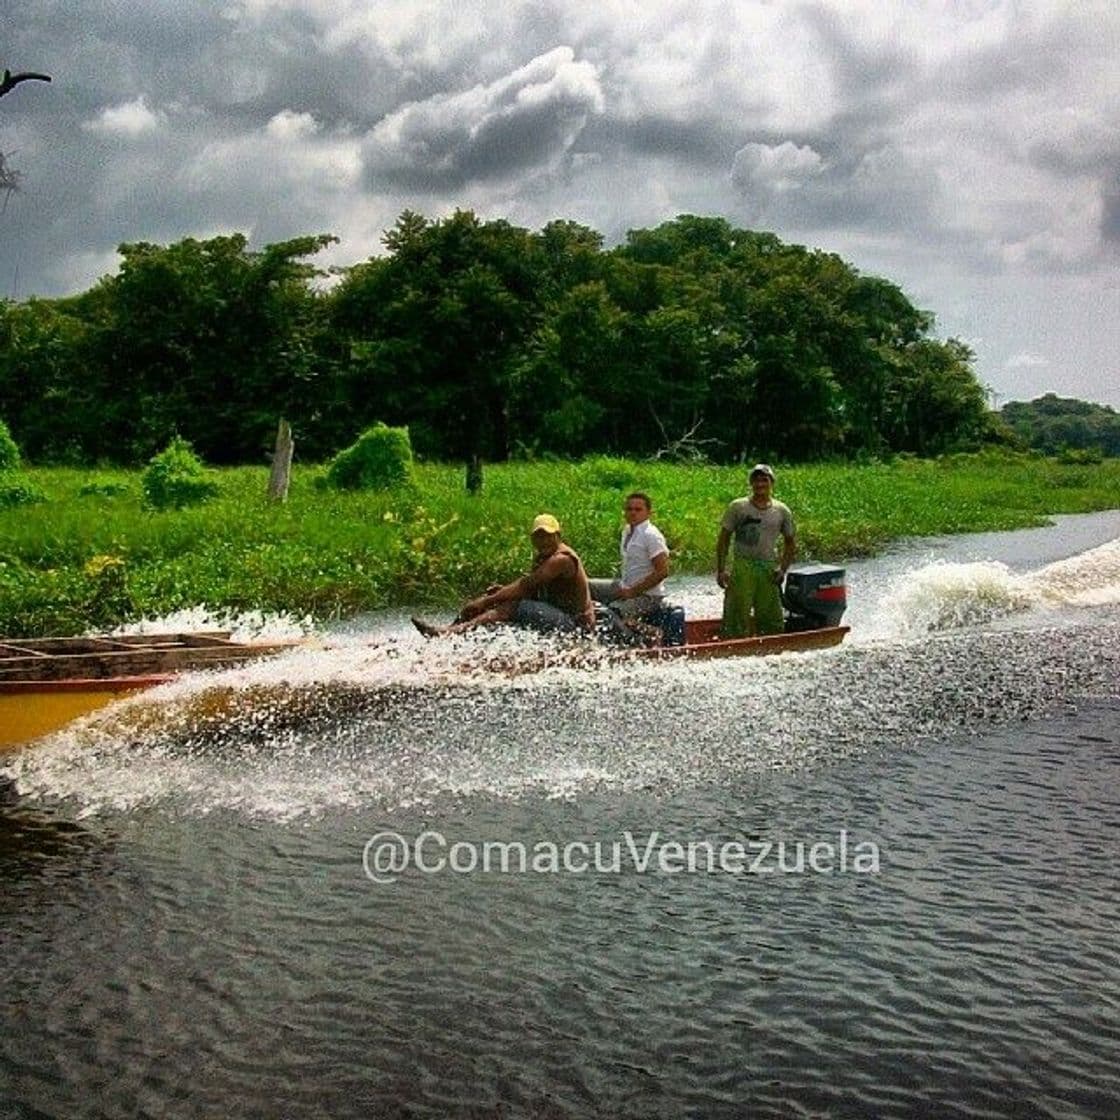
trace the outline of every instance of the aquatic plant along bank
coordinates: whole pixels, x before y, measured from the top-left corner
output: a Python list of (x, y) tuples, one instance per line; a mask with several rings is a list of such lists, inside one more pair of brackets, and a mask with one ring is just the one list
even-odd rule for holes
[[(112, 624), (205, 609), (216, 624), (230, 613), (262, 612), (315, 622), (393, 606), (448, 606), (490, 584), (517, 576), (527, 562), (526, 527), (542, 509), (555, 512), (592, 573), (607, 574), (615, 566), (621, 499), (629, 490), (642, 489), (653, 495), (655, 520), (668, 536), (676, 574), (707, 574), (714, 563), (714, 537), (723, 509), (746, 485), (742, 469), (596, 458), (578, 462), (516, 463), (488, 466), (482, 494), (466, 495), (458, 466), (420, 465), (415, 486), (395, 493), (335, 493), (317, 488), (321, 468), (297, 468), (287, 504), (266, 501), (266, 471), (248, 467), (215, 472), (220, 494), (205, 506), (153, 513), (141, 508), (137, 473), (51, 469), (28, 472), (50, 500), (41, 504), (0, 511), (0, 632), (12, 636), (67, 635)], [(891, 542), (910, 537), (1042, 525), (1049, 515), (1113, 508), (1120, 504), (1120, 463), (1078, 466), (1033, 457), (978, 456), (888, 464), (779, 467), (778, 493), (796, 512), (802, 557), (840, 561), (878, 553)]]

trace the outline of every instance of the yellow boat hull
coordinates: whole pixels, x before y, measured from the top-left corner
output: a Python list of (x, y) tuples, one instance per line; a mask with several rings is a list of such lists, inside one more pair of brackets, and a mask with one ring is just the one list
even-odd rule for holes
[(77, 718), (102, 708), (121, 698), (172, 679), (169, 674), (97, 680), (4, 682), (0, 687), (0, 752), (11, 750), (58, 730)]

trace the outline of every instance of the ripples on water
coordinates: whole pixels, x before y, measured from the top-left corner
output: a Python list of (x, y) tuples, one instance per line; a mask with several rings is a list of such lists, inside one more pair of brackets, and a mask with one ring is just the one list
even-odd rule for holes
[[(611, 1116), (747, 1115), (1114, 1116), (1120, 1114), (1116, 840), (1120, 837), (1120, 541), (1024, 572), (984, 559), (853, 571), (853, 634), (842, 648), (817, 654), (690, 664), (558, 667), (515, 679), (488, 670), (494, 659), (533, 662), (550, 648), (530, 639), (427, 645), (395, 627), (333, 640), (342, 649), (301, 651), (271, 663), (185, 679), (93, 718), (5, 764), (13, 803), (0, 817), (0, 967), (9, 1004), (0, 1052), (0, 1099), (18, 1115)], [(362, 877), (362, 844), (383, 827), (414, 835), (426, 826), (461, 840), (615, 840), (626, 830), (682, 840), (834, 839), (842, 828), (882, 846), (879, 875), (418, 875), (377, 887)], [(698, 582), (685, 588), (693, 613), (709, 613), (716, 601)]]

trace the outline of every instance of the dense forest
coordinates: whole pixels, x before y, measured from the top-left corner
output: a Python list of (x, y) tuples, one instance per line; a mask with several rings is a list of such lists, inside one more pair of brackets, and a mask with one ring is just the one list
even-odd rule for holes
[(1013, 432), (1031, 448), (1051, 455), (1072, 450), (1091, 452), (1110, 457), (1120, 456), (1120, 413), (1109, 407), (1076, 399), (1064, 398), (1049, 393), (1031, 402), (1010, 402), (1001, 409), (1000, 415)]
[(643, 457), (670, 448), (724, 462), (766, 455), (791, 460), (910, 452), (923, 455), (979, 445), (997, 428), (965, 344), (931, 338), (933, 319), (886, 279), (864, 276), (836, 255), (784, 243), (771, 233), (737, 229), (721, 218), (687, 216), (629, 234), (623, 244), (606, 250), (600, 233), (569, 221), (553, 221), (537, 233), (462, 211), (438, 221), (406, 211), (384, 238), (386, 253), (328, 276), (308, 262), (333, 238), (310, 235), (250, 252), (244, 236), (121, 245), (119, 270), (79, 296), (0, 303), (0, 414), (28, 456), (40, 462), (137, 462), (180, 433), (211, 463), (259, 462), (270, 447), (278, 416), (290, 418), (304, 459), (325, 458), (375, 420), (408, 425), (418, 454), (444, 459), (608, 453)]

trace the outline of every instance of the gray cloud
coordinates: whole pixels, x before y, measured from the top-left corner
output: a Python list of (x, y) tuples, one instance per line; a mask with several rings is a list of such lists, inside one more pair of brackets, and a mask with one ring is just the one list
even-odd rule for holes
[(367, 135), (363, 148), (367, 181), (375, 188), (396, 187), (429, 191), (456, 187), (475, 179), (500, 179), (556, 161), (568, 151), (590, 116), (603, 110), (603, 98), (596, 68), (589, 63), (576, 60), (570, 47), (558, 47), (495, 82), (409, 104), (386, 117)]
[(1101, 232), (1103, 239), (1113, 247), (1120, 247), (1120, 161), (1118, 161), (1104, 185), (1102, 191), (1102, 205)]
[[(460, 205), (535, 228), (558, 216), (588, 223), (612, 238), (683, 212), (712, 213), (850, 256), (861, 268), (896, 277), (953, 332), (973, 341), (1004, 396), (1058, 377), (1119, 386), (1114, 270), (1120, 227), (1120, 94), (1113, 46), (1120, 31), (1120, 8), (1042, 0), (1024, 6), (994, 3), (882, 5), (874, 0), (815, 0), (715, 6), (700, 1), (474, 0), (222, 0), (35, 0), (12, 21), (0, 65), (52, 73), (50, 87), (21, 87), (0, 102), (0, 149), (24, 177), (0, 217), (0, 296), (73, 292), (111, 268), (119, 241), (171, 240), (241, 229), (258, 244), (310, 231), (340, 233), (336, 262), (359, 260), (380, 249), (380, 234), (406, 206), (436, 215)], [(1050, 368), (1008, 361), (1021, 352), (1051, 355)], [(1029, 288), (1037, 313), (1015, 318)]]

